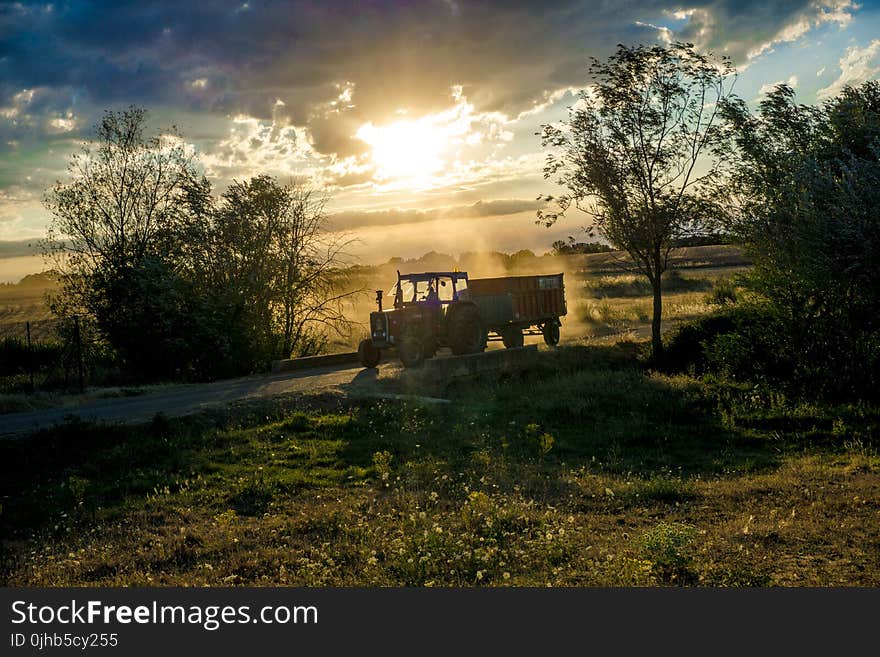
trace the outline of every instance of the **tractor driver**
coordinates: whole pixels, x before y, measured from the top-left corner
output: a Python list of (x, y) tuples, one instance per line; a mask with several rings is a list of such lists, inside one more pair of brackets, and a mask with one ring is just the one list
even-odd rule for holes
[(426, 302), (434, 304), (439, 304), (440, 302), (439, 294), (438, 293), (433, 280), (432, 279), (429, 283), (426, 298)]

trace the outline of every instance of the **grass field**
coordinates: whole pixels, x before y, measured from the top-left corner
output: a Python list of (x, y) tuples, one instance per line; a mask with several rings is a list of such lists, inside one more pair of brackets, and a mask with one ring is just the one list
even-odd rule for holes
[[(568, 345), (606, 343), (623, 338), (642, 339), (649, 336), (652, 310), (651, 289), (647, 279), (630, 271), (626, 260), (616, 253), (556, 256), (547, 255), (522, 261), (505, 270), (494, 262), (477, 263), (467, 269), (471, 278), (512, 275), (564, 273), (568, 314), (562, 321), (561, 342)], [(706, 300), (721, 281), (729, 281), (748, 268), (749, 264), (738, 248), (731, 246), (706, 246), (681, 249), (673, 253), (664, 285), (664, 331), (683, 320), (690, 319), (711, 310)], [(394, 265), (359, 268), (348, 281), (349, 285), (363, 290), (350, 300), (348, 317), (364, 323), (375, 308), (375, 289), (384, 289), (386, 293), (395, 279)], [(356, 348), (367, 329), (364, 325), (347, 338), (332, 337), (330, 351), (348, 351)], [(435, 269), (450, 269), (457, 263), (444, 261), (430, 264)], [(416, 263), (400, 268), (405, 272), (425, 269)], [(542, 342), (539, 338), (527, 338), (527, 343)]]
[[(567, 345), (544, 352), (537, 366), (506, 378), (464, 382), (429, 390), (452, 401), (442, 405), (395, 401), (356, 402), (337, 395), (291, 397), (238, 406), (184, 420), (157, 419), (136, 429), (71, 425), (24, 440), (0, 442), (2, 578), (9, 585), (399, 585), (432, 586), (700, 585), (705, 586), (880, 585), (880, 409), (861, 405), (825, 406), (794, 401), (763, 387), (659, 374), (643, 369), (644, 342), (620, 341), (621, 336), (644, 338), (649, 320), (648, 291), (640, 279), (618, 271), (606, 256), (588, 256), (566, 273), (570, 313), (562, 326)], [(668, 325), (709, 311), (712, 294), (746, 265), (734, 250), (711, 246), (679, 257), (666, 290)], [(400, 392), (425, 393), (416, 377)]]
[(0, 338), (9, 336), (24, 339), (26, 335), (25, 322), (31, 322), (32, 340), (46, 340), (54, 338), (55, 320), (47, 304), (47, 293), (57, 290), (57, 284), (50, 278), (44, 275), (33, 275), (16, 284), (0, 284)]
[(10, 585), (593, 585), (879, 585), (880, 581), (880, 460), (875, 452), (880, 410), (860, 407), (823, 408), (793, 404), (772, 393), (644, 372), (636, 366), (635, 344), (567, 348), (548, 353), (539, 368), (508, 380), (477, 382), (447, 390), (452, 404), (426, 406), (392, 401), (361, 404), (332, 396), (278, 400), (182, 421), (157, 420), (137, 430), (73, 426), (2, 446), (3, 490), (3, 578)]

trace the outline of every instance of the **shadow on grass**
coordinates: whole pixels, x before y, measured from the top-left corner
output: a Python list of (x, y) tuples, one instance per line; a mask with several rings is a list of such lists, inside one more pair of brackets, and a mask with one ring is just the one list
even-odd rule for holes
[[(331, 395), (313, 396), (307, 404), (295, 397), (230, 405), (224, 410), (212, 410), (190, 418), (169, 419), (159, 413), (151, 422), (137, 426), (119, 426), (88, 423), (72, 417), (64, 424), (25, 437), (0, 440), (0, 537), (12, 538), (24, 531), (37, 531), (74, 518), (82, 522), (96, 519), (100, 514), (123, 508), (128, 501), (176, 493), (192, 487), (192, 482), (202, 478), (201, 493), (192, 499), (256, 514), (265, 508), (268, 493), (296, 488), (290, 481), (282, 485), (263, 472), (268, 457), (264, 454), (288, 433), (307, 432), (300, 409), (309, 408), (315, 413), (338, 413), (339, 399)], [(298, 480), (309, 484), (306, 476)], [(275, 432), (275, 426), (287, 427)]]
[[(698, 477), (773, 469), (778, 465), (778, 445), (756, 433), (725, 426), (702, 387), (690, 379), (648, 375), (637, 366), (641, 344), (624, 343), (613, 346), (566, 347), (547, 353), (530, 369), (501, 376), (492, 372), (483, 379), (446, 387), (451, 405), (436, 407), (379, 402), (361, 410), (353, 424), (343, 459), (367, 468), (374, 453), (387, 450), (398, 465), (422, 461), (449, 473), (470, 472), (475, 480), (488, 476), (497, 484), (513, 484), (539, 469), (545, 479), (568, 468), (611, 474), (631, 474), (637, 478)], [(680, 493), (665, 489), (662, 481), (656, 485), (655, 497), (672, 499)]]
[(151, 424), (135, 428), (101, 426), (73, 419), (55, 428), (41, 431), (24, 438), (0, 441), (0, 491), (3, 507), (0, 523), (3, 535), (12, 536), (16, 530), (36, 528), (66, 516), (90, 516), (100, 507), (119, 503), (130, 495), (144, 495), (191, 471), (192, 447), (197, 439), (198, 431), (183, 430), (182, 426), (159, 418)]
[(49, 529), (63, 517), (76, 517), (85, 524), (162, 496), (176, 496), (176, 504), (222, 513), (230, 509), (242, 515), (259, 515), (271, 509), (276, 500), (295, 498), (323, 488), (403, 480), (426, 491), (454, 481), (459, 488), (447, 492), (454, 497), (487, 486), (552, 497), (565, 494), (565, 472), (627, 474), (644, 481), (643, 496), (669, 501), (687, 498), (688, 487), (674, 482), (697, 476), (767, 469), (777, 465), (778, 450), (754, 433), (724, 428), (698, 384), (686, 379), (647, 375), (637, 366), (641, 345), (625, 343), (613, 346), (569, 347), (547, 352), (529, 369), (499, 377), (498, 373), (447, 389), (451, 404), (429, 405), (397, 400), (346, 401), (331, 397), (304, 409), (302, 401), (287, 400), (245, 405), (217, 414), (173, 421), (160, 417), (143, 427), (102, 427), (76, 422), (20, 440), (0, 442), (0, 491), (3, 507), (0, 524), (4, 538)]

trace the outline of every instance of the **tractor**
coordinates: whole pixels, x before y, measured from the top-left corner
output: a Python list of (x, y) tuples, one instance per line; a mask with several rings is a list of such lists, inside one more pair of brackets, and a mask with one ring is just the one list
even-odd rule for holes
[(430, 272), (402, 275), (397, 271), (397, 281), (393, 287), (393, 309), (383, 310), (384, 291), (376, 290), (377, 311), (370, 313), (370, 337), (360, 343), (358, 351), (361, 363), (366, 367), (376, 367), (380, 361), (382, 349), (395, 348), (404, 367), (413, 367), (434, 356), (439, 348), (448, 347), (456, 355), (482, 352), (486, 347), (487, 331), (477, 306), (469, 297), (467, 289), (468, 277), (467, 272)]
[(430, 272), (401, 275), (399, 271), (392, 293), (394, 298), (393, 309), (383, 310), (383, 290), (376, 291), (377, 310), (370, 314), (370, 337), (360, 343), (358, 352), (361, 363), (368, 368), (377, 367), (383, 350), (395, 348), (404, 367), (413, 367), (434, 356), (441, 347), (449, 347), (454, 355), (474, 354), (484, 351), (488, 341), (501, 340), (505, 347), (511, 349), (523, 346), (524, 335), (541, 335), (548, 346), (556, 346), (560, 337), (560, 317), (567, 313), (564, 293), (563, 274), (553, 274), (476, 279), (469, 281), (467, 272)]

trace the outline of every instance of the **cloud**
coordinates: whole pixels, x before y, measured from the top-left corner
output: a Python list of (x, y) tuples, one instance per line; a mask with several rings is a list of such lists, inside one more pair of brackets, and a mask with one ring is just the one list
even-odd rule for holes
[[(283, 117), (293, 125), (310, 127), (317, 150), (346, 156), (362, 151), (350, 127), (387, 119), (400, 107), (416, 117), (445, 110), (447, 89), (459, 84), (478, 113), (500, 112), (511, 118), (539, 107), (554, 93), (588, 84), (586, 65), (589, 56), (606, 57), (617, 44), (686, 38), (744, 61), (781, 40), (789, 40), (820, 23), (848, 21), (855, 6), (847, 0), (793, 0), (780, 4), (759, 0), (694, 0), (685, 4), (659, 0), (636, 3), (597, 3), (580, 0), (549, 0), (545, 2), (403, 2), (391, 0), (282, 3), (251, 2), (233, 6), (219, 0), (210, 0), (186, 5), (168, 0), (148, 3), (122, 2), (65, 3), (52, 6), (8, 5), (0, 11), (0, 30), (6, 35), (0, 48), (0, 106), (24, 89), (47, 88), (59, 94), (47, 109), (64, 118), (69, 111), (83, 117), (76, 126), (82, 132), (105, 106), (133, 103), (271, 120), (276, 117), (275, 100), (284, 101)], [(657, 19), (665, 14), (680, 24), (663, 25)]]
[[(476, 197), (528, 195), (525, 186), (540, 178), (543, 161), (534, 133), (543, 113), (563, 103), (589, 84), (589, 57), (607, 58), (617, 45), (688, 40), (744, 63), (821, 25), (847, 25), (857, 8), (850, 0), (651, 0), (597, 3), (591, 0), (470, 0), (289, 2), (204, 0), (183, 5), (175, 0), (93, 2), (41, 4), (0, 3), (0, 154), (0, 191), (14, 184), (40, 192), (43, 178), (24, 179), (36, 169), (56, 170), (79, 139), (85, 138), (103, 110), (138, 104), (148, 107), (156, 124), (179, 123), (183, 135), (196, 146), (219, 187), (230, 179), (265, 173), (359, 196), (378, 206), (398, 204), (402, 189), (424, 201), (424, 206), (459, 203)], [(446, 140), (437, 156), (444, 164), (431, 174), (431, 188), (420, 189), (383, 176), (364, 125), (380, 130), (405, 121), (426, 122)], [(36, 226), (35, 211), (24, 220)]]
[(866, 81), (877, 77), (880, 72), (880, 39), (874, 39), (866, 46), (862, 48), (855, 46), (848, 48), (839, 63), (841, 73), (839, 77), (828, 86), (817, 91), (817, 97), (821, 99), (829, 98), (838, 95), (845, 86), (854, 86)]
[(773, 91), (778, 86), (784, 84), (795, 89), (797, 87), (799, 81), (797, 75), (791, 75), (788, 80), (779, 80), (775, 82), (763, 84), (759, 90), (759, 98)]
[(686, 20), (685, 26), (677, 31), (676, 37), (688, 40), (703, 48), (711, 48), (728, 55), (740, 66), (747, 65), (750, 60), (772, 50), (775, 45), (798, 40), (811, 30), (825, 24), (849, 25), (858, 6), (853, 0), (817, 0), (781, 2), (767, 2), (763, 0), (715, 0), (707, 2), (691, 2), (689, 8), (674, 10), (671, 15), (680, 20)]
[(368, 211), (343, 211), (332, 214), (329, 218), (335, 230), (347, 230), (364, 227), (388, 226), (470, 218), (500, 217), (525, 212), (534, 212), (539, 206), (537, 201), (523, 199), (499, 199), (490, 201), (479, 201), (471, 205), (444, 207), (426, 210), (393, 208), (389, 209)]
[[(203, 154), (201, 160), (210, 174), (227, 179), (251, 175), (255, 171), (263, 172), (282, 177), (296, 175), (311, 164), (314, 153), (307, 131), (301, 126), (290, 125), (285, 119), (277, 115), (268, 121), (245, 115), (234, 116), (228, 135), (218, 141), (212, 150)], [(277, 100), (276, 105), (279, 110), (283, 107), (283, 101)]]
[(636, 20), (634, 24), (641, 27), (649, 28), (656, 31), (658, 40), (667, 44), (671, 43), (674, 39), (674, 32), (668, 27), (655, 25)]

